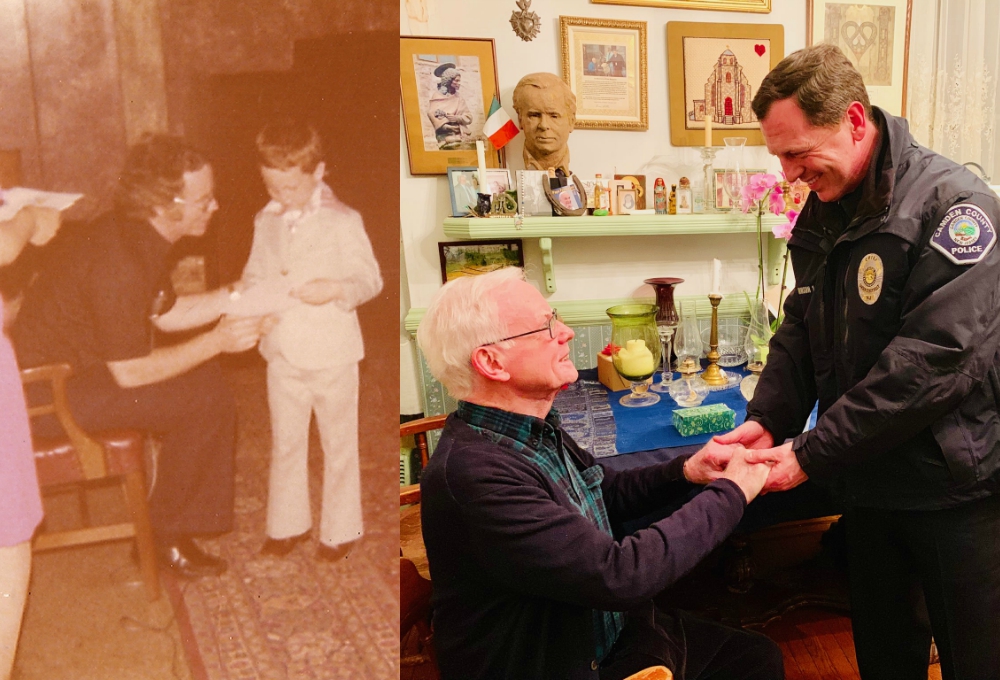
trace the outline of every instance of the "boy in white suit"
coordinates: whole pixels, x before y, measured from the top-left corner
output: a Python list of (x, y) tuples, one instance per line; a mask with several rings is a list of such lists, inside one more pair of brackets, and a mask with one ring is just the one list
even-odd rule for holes
[(383, 287), (380, 271), (359, 213), (339, 201), (323, 179), (325, 171), (319, 134), (311, 126), (289, 120), (267, 125), (255, 139), (263, 179), (272, 200), (256, 215), (252, 251), (243, 273), (243, 287), (247, 291), (258, 285), (288, 290), (291, 304), (279, 314), (277, 324), (259, 347), (268, 364), (267, 381), (273, 440), (265, 543), (261, 553), (282, 556), (309, 537), (311, 526), (307, 460), (310, 418), (315, 411), (324, 455), (324, 473), (318, 556), (332, 561), (344, 558), (363, 533), (358, 446), (358, 364), (364, 355), (362, 336), (355, 309), (378, 294)]

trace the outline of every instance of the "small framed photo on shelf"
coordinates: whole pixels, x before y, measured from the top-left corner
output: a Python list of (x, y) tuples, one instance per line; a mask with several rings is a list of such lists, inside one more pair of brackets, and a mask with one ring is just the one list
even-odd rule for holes
[(525, 217), (540, 216), (553, 217), (553, 209), (546, 196), (545, 183), (549, 182), (549, 175), (547, 171), (541, 170), (517, 170), (518, 211)]
[(638, 208), (637, 190), (633, 188), (629, 189), (619, 188), (616, 194), (616, 214), (623, 215), (629, 214)]
[(629, 175), (625, 174), (614, 174), (614, 180), (624, 180), (630, 182), (632, 186), (637, 192), (636, 204), (638, 209), (644, 209), (647, 207), (646, 202), (646, 175), (638, 174)]
[(443, 283), (464, 276), (476, 276), (509, 266), (524, 267), (523, 246), (521, 239), (511, 239), (509, 240), (490, 240), (446, 242), (438, 242), (442, 279)]
[[(715, 168), (714, 173), (715, 177), (714, 182), (714, 209), (721, 211), (731, 211), (734, 207), (734, 203), (733, 199), (725, 189), (725, 183), (726, 175), (732, 171), (725, 169)], [(766, 173), (766, 170), (760, 169), (749, 169), (740, 172), (745, 172), (745, 177), (748, 178), (755, 174)], [(738, 201), (739, 197), (735, 197)]]
[(576, 186), (572, 184), (558, 187), (551, 190), (552, 195), (555, 201), (559, 203), (562, 207), (568, 210), (578, 210), (583, 207), (585, 209), (584, 199), (582, 199)]
[[(451, 202), (452, 216), (457, 217), (464, 217), (474, 212), (473, 208), (476, 207), (479, 190), (478, 168), (465, 166), (457, 167), (452, 166), (447, 169)], [(492, 197), (512, 189), (511, 175), (509, 170), (501, 168), (492, 169), (488, 168), (486, 172), (486, 178), (488, 191)]]

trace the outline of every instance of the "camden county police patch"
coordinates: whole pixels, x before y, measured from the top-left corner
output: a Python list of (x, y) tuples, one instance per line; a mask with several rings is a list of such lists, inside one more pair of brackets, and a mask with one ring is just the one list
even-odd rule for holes
[(996, 231), (990, 219), (982, 209), (974, 204), (963, 203), (952, 206), (945, 215), (932, 237), (930, 244), (955, 264), (967, 265), (974, 264), (983, 259), (996, 243)]

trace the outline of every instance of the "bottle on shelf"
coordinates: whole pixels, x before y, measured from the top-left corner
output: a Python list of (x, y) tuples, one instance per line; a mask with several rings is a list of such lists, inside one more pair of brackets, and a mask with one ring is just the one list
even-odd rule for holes
[(677, 214), (677, 186), (672, 183), (670, 193), (668, 199), (668, 208), (667, 213), (673, 215)]
[(608, 189), (600, 173), (596, 173), (595, 179), (593, 205), (595, 210), (610, 210), (610, 198)]
[(690, 214), (693, 212), (692, 197), (692, 191), (688, 177), (680, 177), (676, 199), (676, 214)]

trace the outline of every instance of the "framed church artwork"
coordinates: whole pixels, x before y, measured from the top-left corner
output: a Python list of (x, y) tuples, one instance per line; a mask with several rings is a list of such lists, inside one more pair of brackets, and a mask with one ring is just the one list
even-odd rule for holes
[[(446, 175), (448, 166), (477, 166), (476, 138), (480, 137), (491, 102), (499, 92), (494, 43), (492, 39), (468, 38), (444, 38), (400, 36), (400, 83), (404, 125), (411, 175)], [(491, 149), (486, 155), (486, 167), (503, 167), (502, 153)]]
[(904, 116), (907, 91), (908, 50), (912, 5), (912, 0), (871, 0), (859, 3), (831, 2), (824, 0), (807, 0), (807, 44), (828, 43), (837, 45), (862, 75), (871, 103), (896, 116)]
[(712, 116), (712, 146), (721, 146), (723, 138), (730, 136), (746, 136), (748, 145), (764, 144), (759, 123), (751, 110), (751, 102), (765, 76), (784, 56), (784, 29), (783, 25), (683, 22), (667, 22), (667, 56), (671, 145), (676, 146), (703, 146), (705, 141), (706, 116)]

